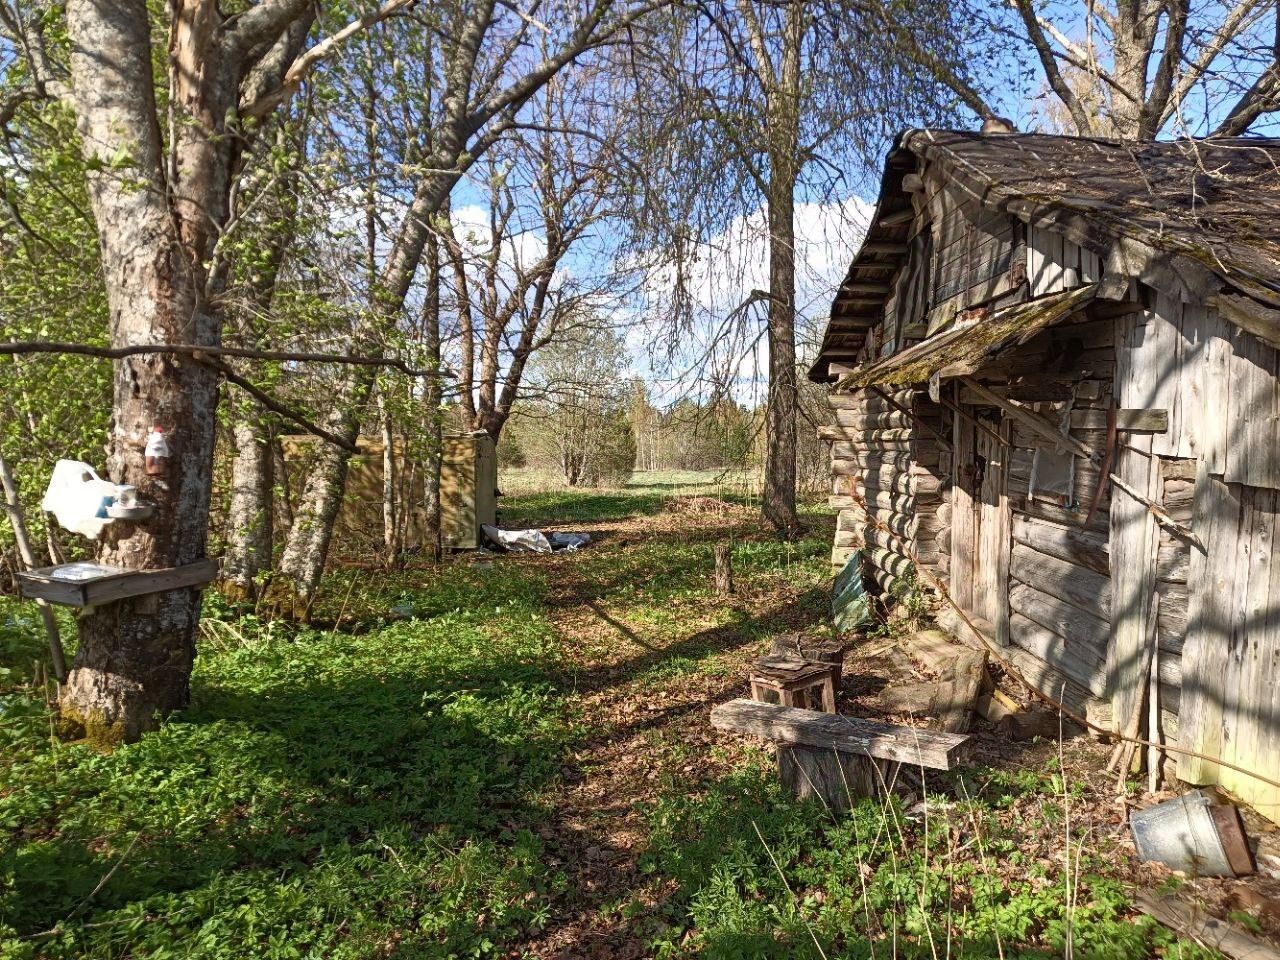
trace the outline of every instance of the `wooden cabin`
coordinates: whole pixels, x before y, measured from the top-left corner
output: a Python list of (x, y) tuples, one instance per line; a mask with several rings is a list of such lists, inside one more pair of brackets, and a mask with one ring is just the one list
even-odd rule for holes
[[(964, 614), (944, 618), (955, 633), (979, 630), (1025, 678), (1045, 692), (1120, 728), (1141, 712), (1141, 731), (1277, 780), (1280, 775), (1280, 539), (1280, 141), (1252, 139), (1138, 144), (1032, 134), (989, 134), (912, 130), (900, 136), (887, 159), (875, 217), (836, 297), (812, 379), (831, 384), (835, 423), (820, 432), (832, 442), (833, 506), (840, 510), (832, 564), (860, 549), (867, 578), (885, 589), (908, 577), (949, 595)], [(1280, 791), (1225, 766), (1177, 756), (1177, 777), (1194, 784), (1220, 784), (1280, 821)], [(1154, 731), (1146, 718), (1153, 683), (1161, 717)]]

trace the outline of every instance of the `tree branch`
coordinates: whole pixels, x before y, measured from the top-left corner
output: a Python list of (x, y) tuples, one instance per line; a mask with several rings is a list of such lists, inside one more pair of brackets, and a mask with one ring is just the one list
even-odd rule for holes
[(132, 345), (121, 347), (103, 347), (87, 344), (65, 342), (40, 341), (0, 343), (0, 355), (58, 354), (63, 355), (76, 355), (115, 360), (139, 355), (158, 354), (190, 356), (197, 359), (204, 357), (231, 357), (286, 362), (327, 363), (394, 368), (412, 377), (452, 377), (452, 371), (414, 368), (399, 358), (371, 357), (354, 355), (262, 350), (189, 344), (166, 344)]
[(1242, 96), (1227, 116), (1209, 136), (1214, 138), (1238, 136), (1246, 132), (1255, 120), (1263, 114), (1280, 110), (1280, 63), (1273, 63)]
[(246, 56), (255, 48), (274, 41), (296, 19), (304, 13), (313, 0), (263, 0), (227, 20), (226, 28), (226, 44), (228, 52), (238, 60)]
[(317, 66), (336, 51), (338, 47), (351, 37), (387, 19), (399, 11), (413, 5), (417, 0), (385, 0), (378, 9), (354, 20), (338, 31), (318, 43), (303, 54), (288, 67), (280, 86), (258, 97), (252, 102), (240, 108), (243, 116), (261, 119), (290, 97)]
[(1022, 19), (1029, 39), (1038, 56), (1050, 87), (1067, 108), (1080, 135), (1086, 135), (1090, 129), (1090, 120), (1079, 100), (1064, 79), (1058, 66), (1052, 46), (1029, 0), (1010, 0)]
[(1142, 109), (1143, 135), (1153, 137), (1157, 134), (1167, 111), (1173, 92), (1176, 74), (1182, 55), (1189, 14), (1188, 0), (1177, 0), (1165, 4), (1167, 18), (1165, 27), (1164, 48), (1158, 67), (1150, 85), (1150, 93)]
[(976, 114), (984, 120), (996, 117), (997, 113), (979, 92), (953, 69), (951, 65), (931, 52), (917, 40), (910, 30), (905, 28), (878, 3), (873, 9), (881, 24), (895, 36), (898, 42), (905, 46), (910, 57), (930, 71), (935, 79), (950, 89)]
[(1240, 0), (1224, 19), (1210, 41), (1205, 45), (1196, 61), (1181, 75), (1160, 118), (1161, 127), (1174, 114), (1194, 86), (1206, 75), (1213, 63), (1230, 41), (1240, 34), (1250, 20), (1263, 4), (1265, 0)]
[(1242, 96), (1216, 130), (1211, 133), (1211, 137), (1236, 136), (1245, 132), (1255, 119), (1263, 114), (1280, 110), (1280, 11), (1277, 11), (1272, 49), (1273, 61)]
[(358, 446), (312, 422), (296, 411), (279, 402), (244, 378), (238, 375), (225, 364), (210, 360), (201, 361), (217, 370), (227, 381), (234, 384), (244, 390), (257, 400), (263, 407), (279, 415), (301, 427), (307, 432), (316, 436), (351, 453), (359, 453)]

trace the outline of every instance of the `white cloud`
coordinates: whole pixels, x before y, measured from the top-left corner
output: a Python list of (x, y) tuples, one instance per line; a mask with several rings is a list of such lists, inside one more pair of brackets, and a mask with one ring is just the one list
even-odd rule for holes
[[(472, 257), (484, 257), (491, 253), (494, 241), (490, 223), (489, 209), (477, 204), (470, 204), (452, 208), (451, 217), (456, 236), (467, 254)], [(501, 239), (500, 263), (511, 277), (521, 268), (527, 268), (547, 255), (547, 245), (545, 237), (539, 230), (521, 230), (517, 228), (517, 232), (508, 234)]]
[[(863, 237), (875, 206), (856, 196), (837, 202), (796, 204), (794, 218), (796, 245), (796, 296), (798, 312), (809, 317), (824, 315), (831, 299)], [(713, 316), (725, 316), (746, 300), (752, 290), (769, 288), (767, 211), (762, 207), (747, 215), (734, 218), (721, 233), (698, 245), (695, 251), (688, 284), (698, 307)], [(665, 271), (651, 280), (650, 291), (661, 296), (673, 283), (673, 273)]]

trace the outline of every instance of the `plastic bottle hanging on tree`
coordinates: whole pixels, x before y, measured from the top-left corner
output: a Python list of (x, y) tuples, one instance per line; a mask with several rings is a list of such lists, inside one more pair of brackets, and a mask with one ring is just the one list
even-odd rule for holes
[(157, 425), (152, 430), (148, 437), (145, 448), (145, 472), (152, 476), (164, 476), (167, 472), (170, 449), (161, 427)]

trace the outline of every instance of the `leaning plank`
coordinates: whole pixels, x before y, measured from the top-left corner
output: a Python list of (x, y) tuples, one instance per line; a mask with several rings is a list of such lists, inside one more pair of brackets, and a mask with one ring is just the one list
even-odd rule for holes
[(943, 733), (764, 703), (748, 699), (739, 699), (712, 708), (711, 723), (716, 729), (753, 735), (785, 744), (815, 747), (948, 771), (963, 758), (968, 738), (962, 735)]
[(1206, 914), (1202, 908), (1178, 895), (1159, 897), (1150, 892), (1142, 891), (1135, 898), (1137, 906), (1144, 912), (1181, 935), (1190, 938), (1235, 960), (1280, 960), (1280, 951), (1264, 942)]
[(927, 669), (940, 672), (952, 667), (962, 654), (971, 652), (972, 648), (953, 642), (949, 636), (940, 630), (920, 630), (913, 634), (904, 644), (904, 650)]

